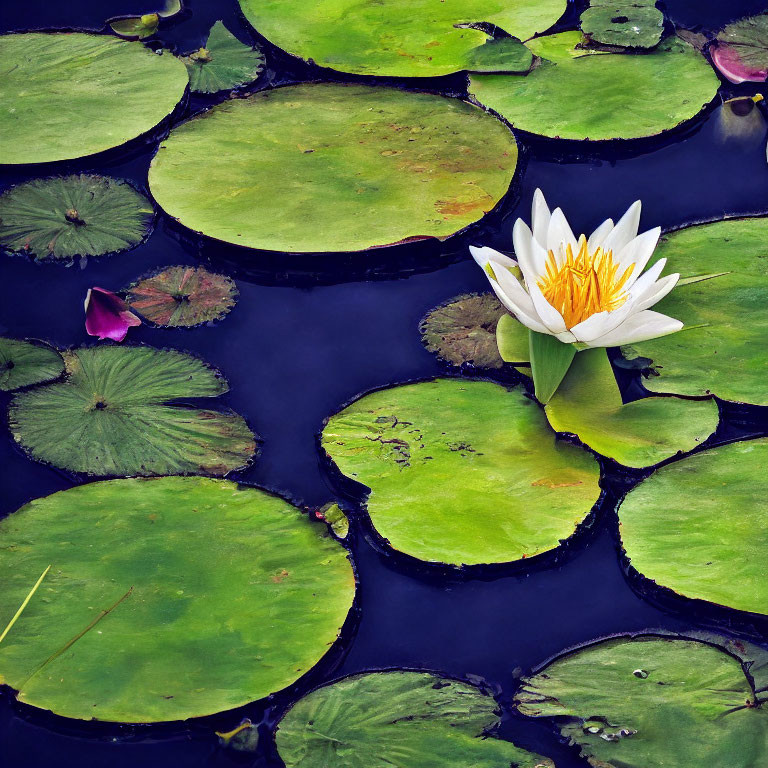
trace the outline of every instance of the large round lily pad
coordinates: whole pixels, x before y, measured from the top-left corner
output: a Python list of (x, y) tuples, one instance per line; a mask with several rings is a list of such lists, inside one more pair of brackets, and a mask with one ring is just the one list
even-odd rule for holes
[(764, 763), (768, 748), (768, 708), (757, 704), (754, 691), (739, 661), (718, 648), (697, 641), (646, 636), (605, 641), (563, 657), (525, 681), (514, 699), (518, 709), (524, 714), (536, 717), (557, 717), (562, 736), (581, 747), (581, 752), (595, 768), (756, 768)]
[(287, 768), (419, 768), (550, 768), (552, 761), (487, 734), (499, 722), (496, 701), (475, 686), (427, 673), (404, 671), (390, 671), (361, 674), (345, 678), (311, 692), (291, 708), (278, 725), (276, 737), (278, 750)]
[(169, 478), (98, 481), (31, 502), (0, 523), (0, 616), (12, 616), (42, 571), (51, 563), (50, 572), (0, 647), (0, 681), (19, 691), (19, 700), (70, 718), (133, 722), (180, 720), (238, 707), (287, 686), (316, 664), (336, 639), (354, 598), (353, 569), (342, 547), (287, 502), (262, 491), (211, 478)]
[(48, 345), (0, 337), (0, 391), (10, 391), (24, 387), (52, 380), (57, 378), (64, 372), (64, 362), (58, 351)]
[(302, 0), (239, 0), (243, 13), (259, 33), (284, 50), (325, 67), (358, 74), (401, 76), (437, 76), (466, 69), (476, 49), (488, 39), (486, 33), (469, 25), (495, 26), (520, 39), (525, 39), (552, 26), (567, 8), (565, 0), (396, 0), (319, 0), (309, 6)]
[(3, 138), (2, 163), (13, 164), (50, 162), (85, 156), (118, 146), (149, 131), (169, 115), (184, 95), (188, 80), (185, 64), (167, 52), (158, 55), (138, 42), (130, 42), (108, 36), (79, 33), (25, 33), (0, 36), (0, 58), (4, 63), (0, 86), (0, 134)]
[(681, 332), (668, 337), (638, 343), (621, 349), (627, 358), (650, 358), (654, 374), (645, 380), (646, 387), (653, 391), (695, 396), (713, 393), (726, 400), (768, 405), (768, 257), (768, 217), (720, 222), (687, 228), (664, 237), (656, 253), (668, 259), (666, 273), (679, 272), (684, 280), (711, 275), (715, 276), (678, 287), (654, 308), (680, 320), (687, 326)]
[(93, 175), (80, 174), (68, 176), (34, 180), (9, 189), (0, 198), (0, 245), (11, 251), (29, 254), (39, 259), (70, 259), (76, 256), (97, 256), (128, 249), (140, 243), (149, 231), (154, 214), (152, 204), (129, 184), (121, 180)]
[(445, 238), (477, 220), (494, 207), (507, 190), (516, 165), (517, 149), (513, 136), (502, 123), (466, 102), (434, 95), (358, 85), (308, 84), (281, 88), (224, 103), (176, 128), (161, 146), (149, 172), (151, 191), (159, 204), (186, 227), (221, 240), (254, 248), (291, 252), (354, 251), (398, 242), (410, 237)]
[(598, 462), (586, 451), (557, 439), (540, 408), (520, 391), (488, 382), (453, 379), (439, 379), (379, 391), (363, 397), (330, 419), (322, 435), (322, 445), (343, 474), (372, 488), (366, 505), (375, 528), (395, 549), (423, 560), (459, 565), (513, 561), (555, 549), (587, 515), (600, 494)]
[(765, 499), (768, 492), (765, 469), (768, 458), (768, 439), (759, 439), (729, 445), (699, 453), (662, 468), (630, 492), (619, 509), (622, 543), (631, 565), (645, 577), (684, 596), (755, 613), (768, 614), (768, 517), (765, 510)]
[(478, 101), (502, 115), (517, 128), (549, 137), (582, 140), (628, 139), (656, 135), (694, 117), (717, 93), (719, 80), (703, 56), (690, 45), (677, 38), (667, 39), (652, 51), (641, 55), (629, 53), (590, 53), (577, 49), (580, 38), (576, 33), (566, 32), (528, 42), (528, 47), (546, 60), (528, 74), (471, 75), (470, 92)]
[(246, 465), (255, 452), (254, 438), (243, 418), (236, 414), (166, 403), (184, 398), (215, 397), (229, 390), (226, 381), (200, 360), (181, 353), (147, 347), (82, 347), (64, 354), (67, 376), (64, 381), (19, 394), (12, 401), (9, 412), (10, 430), (19, 444), (34, 458), (67, 470), (101, 476), (180, 474), (207, 474), (222, 475)]

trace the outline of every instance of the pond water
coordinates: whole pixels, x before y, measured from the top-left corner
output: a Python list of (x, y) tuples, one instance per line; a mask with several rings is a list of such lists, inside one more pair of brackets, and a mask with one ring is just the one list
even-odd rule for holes
[[(443, 374), (447, 371), (421, 344), (417, 324), (431, 308), (459, 294), (487, 290), (487, 282), (467, 253), (469, 243), (509, 249), (514, 218), (527, 215), (534, 189), (540, 186), (552, 206), (562, 206), (577, 231), (587, 231), (639, 198), (644, 202), (641, 230), (660, 224), (666, 231), (692, 222), (768, 212), (767, 121), (760, 130), (723, 140), (720, 107), (661, 139), (626, 143), (555, 142), (521, 135), (524, 170), (499, 209), (470, 230), (441, 244), (411, 244), (366, 256), (314, 259), (252, 253), (221, 245), (187, 240), (161, 216), (149, 240), (130, 252), (64, 267), (4, 256), (0, 262), (0, 334), (45, 339), (62, 347), (91, 343), (83, 327), (82, 300), (90, 286), (118, 289), (142, 273), (162, 265), (201, 264), (234, 275), (240, 295), (236, 307), (223, 322), (189, 331), (140, 327), (131, 330), (131, 341), (193, 352), (223, 371), (232, 386), (224, 402), (245, 417), (262, 439), (260, 458), (233, 478), (276, 491), (302, 505), (317, 507), (350, 490), (335, 487), (316, 445), (323, 420), (362, 393), (396, 383)], [(470, 569), (464, 573), (418, 568), (407, 557), (395, 557), (377, 540), (363, 514), (354, 515), (350, 545), (359, 578), (358, 609), (334, 652), (304, 680), (266, 707), (262, 703), (188, 724), (121, 726), (69, 721), (16, 703), (6, 689), (0, 696), (0, 764), (3, 768), (177, 766), (281, 765), (266, 737), (255, 757), (219, 748), (213, 730), (233, 727), (244, 715), (262, 723), (265, 734), (285, 704), (321, 681), (362, 670), (396, 667), (428, 669), (459, 677), (478, 676), (498, 691), (503, 704), (514, 694), (518, 678), (567, 648), (613, 634), (658, 629), (683, 632), (714, 624), (727, 631), (728, 617), (639, 595), (624, 575), (616, 539), (615, 499), (644, 473), (621, 473), (606, 464), (603, 481), (609, 491), (590, 528), (560, 557), (522, 568)], [(79, 0), (65, 5), (31, 1), (4, 5), (0, 31), (47, 28), (99, 29), (105, 17), (151, 9), (153, 3)], [(10, 514), (27, 501), (73, 486), (72, 477), (27, 459), (7, 437), (0, 441), (0, 515)], [(250, 33), (234, 0), (192, 0), (186, 17), (161, 34), (164, 43), (185, 52), (199, 46), (214, 20), (222, 19), (245, 41)], [(129, 179), (143, 190), (156, 141), (147, 141), (118, 152), (44, 168), (46, 172), (96, 172)], [(576, 750), (557, 741), (547, 721), (530, 722), (506, 712), (501, 734), (557, 761), (558, 768), (584, 768)], [(706, 29), (763, 9), (764, 2), (666, 2), (674, 21)], [(260, 40), (268, 58), (262, 87), (320, 78), (356, 80), (307, 66)], [(760, 408), (727, 408), (716, 441), (768, 433), (768, 419)], [(0, 174), (2, 188), (41, 175), (38, 168), (18, 167)], [(457, 95), (466, 90), (462, 76), (451, 76), (429, 82), (428, 88)], [(768, 626), (745, 628), (736, 620), (730, 628), (768, 645)], [(725, 97), (759, 90), (749, 84), (722, 89)], [(215, 102), (211, 99), (192, 97), (184, 115)]]

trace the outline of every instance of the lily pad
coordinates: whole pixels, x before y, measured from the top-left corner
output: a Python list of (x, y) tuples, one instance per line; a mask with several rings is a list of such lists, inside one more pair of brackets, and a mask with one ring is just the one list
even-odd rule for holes
[(128, 17), (115, 19), (108, 22), (111, 29), (117, 34), (123, 37), (131, 39), (143, 39), (151, 36), (156, 33), (159, 26), (160, 18), (159, 14), (155, 13), (151, 13), (136, 17)]
[(126, 291), (126, 301), (129, 306), (151, 322), (163, 327), (189, 327), (218, 320), (230, 312), (236, 303), (237, 289), (233, 280), (225, 275), (212, 273), (201, 267), (177, 266), (165, 269), (154, 275), (135, 282)]
[(154, 217), (154, 210), (150, 201), (125, 181), (94, 175), (80, 174), (63, 177), (36, 179), (11, 188), (0, 196), (0, 244), (11, 251), (29, 254), (39, 259), (63, 260), (79, 256), (99, 256), (132, 248), (141, 242), (148, 234)]
[(187, 228), (220, 240), (254, 248), (288, 252), (355, 251), (399, 242), (408, 238), (447, 238), (489, 212), (507, 191), (515, 169), (518, 151), (511, 132), (499, 121), (470, 104), (445, 97), (390, 88), (318, 83), (284, 87), (226, 102), (176, 128), (159, 149), (149, 171), (150, 186), (156, 201)]
[(203, 474), (222, 475), (246, 465), (255, 453), (254, 437), (242, 417), (233, 413), (166, 404), (184, 398), (213, 397), (227, 392), (228, 384), (218, 373), (197, 359), (177, 352), (146, 347), (81, 347), (64, 353), (67, 377), (64, 381), (16, 395), (10, 406), (9, 421), (13, 437), (33, 458), (70, 471), (102, 476), (178, 474)]
[(504, 72), (525, 73), (529, 71), (533, 62), (533, 54), (519, 39), (510, 37), (500, 37), (502, 38), (491, 39), (469, 52), (466, 69), (475, 72)]
[(713, 61), (718, 68), (731, 82), (738, 83), (746, 81), (762, 82), (768, 77), (768, 14), (762, 14), (757, 16), (745, 18), (728, 25), (718, 33), (712, 53)]
[(628, 2), (620, 0), (590, 0), (590, 7), (582, 13), (580, 27), (589, 40), (605, 45), (647, 49), (652, 48), (660, 42), (664, 29), (664, 15), (656, 6), (655, 0), (638, 0)]
[(686, 327), (680, 332), (671, 336), (635, 344), (621, 349), (627, 359), (651, 358), (653, 375), (646, 379), (645, 386), (651, 391), (693, 396), (715, 394), (722, 399), (768, 405), (768, 389), (765, 384), (768, 371), (766, 348), (768, 331), (768, 218), (755, 218), (695, 226), (664, 236), (656, 253), (668, 259), (666, 273), (680, 272), (682, 279), (729, 270), (724, 274), (678, 287), (654, 308), (683, 321)]
[(158, 55), (141, 44), (108, 36), (79, 33), (23, 33), (0, 36), (0, 59), (10, 63), (0, 80), (0, 102), (8, 106), (0, 112), (0, 133), (3, 137), (3, 163), (14, 164), (53, 162), (90, 155), (118, 146), (149, 131), (169, 115), (184, 95), (188, 80), (184, 64), (168, 52)]
[(768, 556), (768, 517), (765, 513), (765, 499), (768, 488), (765, 477), (765, 467), (768, 460), (768, 439), (759, 439), (733, 444), (702, 452), (660, 469), (628, 494), (619, 510), (622, 543), (632, 566), (645, 577), (684, 596), (759, 614), (768, 614), (768, 580), (765, 573)]
[(597, 452), (629, 467), (647, 467), (682, 452), (692, 450), (713, 434), (719, 423), (718, 405), (711, 399), (699, 401), (672, 397), (652, 396), (624, 404), (609, 360), (604, 349), (579, 351), (559, 388), (546, 407), (546, 413), (552, 428), (559, 432), (574, 433), (584, 443)]
[(264, 65), (264, 57), (260, 51), (242, 43), (234, 35), (229, 32), (221, 21), (217, 21), (211, 29), (205, 46), (197, 51), (183, 57), (189, 73), (191, 91), (212, 93), (248, 84), (257, 78)]
[(694, 117), (717, 93), (719, 80), (700, 52), (679, 38), (668, 38), (651, 51), (640, 56), (629, 53), (587, 53), (577, 48), (579, 38), (568, 32), (530, 40), (527, 45), (536, 54), (547, 60), (527, 75), (471, 75), (469, 91), (478, 101), (496, 111), (519, 129), (549, 137), (580, 140), (629, 139), (657, 135)]
[(376, 530), (397, 550), (422, 560), (456, 565), (507, 562), (553, 550), (574, 532), (600, 495), (598, 462), (581, 448), (557, 440), (540, 408), (520, 391), (477, 380), (440, 379), (391, 388), (368, 394), (328, 420), (322, 436), (322, 445), (343, 474), (372, 488), (366, 506)]
[(259, 490), (218, 479), (171, 477), (167, 478), (114, 480), (83, 485), (33, 501), (0, 522), (0, 615), (11, 615), (45, 566), (53, 564), (46, 579), (0, 647), (0, 680), (18, 691), (19, 701), (71, 718), (129, 722), (177, 721), (238, 707), (282, 689), (313, 667), (336, 639), (354, 599), (354, 574), (344, 549), (286, 501)]
[(552, 761), (486, 734), (499, 723), (496, 701), (475, 686), (427, 673), (404, 671), (387, 671), (361, 674), (347, 677), (313, 691), (293, 706), (278, 724), (276, 736), (278, 751), (287, 768), (357, 768), (466, 768), (552, 768)]
[(59, 377), (64, 372), (64, 362), (58, 351), (48, 345), (0, 337), (0, 391), (11, 391), (28, 386), (50, 381)]
[(763, 763), (768, 745), (768, 709), (757, 704), (751, 684), (738, 660), (714, 646), (690, 640), (644, 636), (603, 641), (558, 659), (527, 680), (514, 699), (519, 711), (534, 717), (557, 717), (562, 736), (578, 745), (591, 766), (603, 768), (755, 768)]
[(475, 49), (488, 39), (482, 28), (495, 26), (511, 35), (524, 40), (551, 27), (567, 9), (565, 0), (467, 0), (436, 3), (430, 0), (320, 0), (309, 7), (304, 0), (239, 0), (243, 13), (256, 30), (274, 44), (294, 55), (340, 71), (358, 74), (400, 76), (438, 76), (466, 69)]

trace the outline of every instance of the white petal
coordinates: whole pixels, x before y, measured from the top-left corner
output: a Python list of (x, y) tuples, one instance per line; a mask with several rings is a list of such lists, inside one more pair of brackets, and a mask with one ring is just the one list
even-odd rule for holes
[(571, 328), (571, 331), (578, 341), (584, 343), (589, 343), (613, 330), (626, 320), (628, 316), (635, 311), (633, 304), (628, 300), (615, 310), (596, 313)]
[(632, 264), (636, 265), (624, 286), (627, 290), (637, 281), (654, 252), (660, 235), (660, 228), (656, 227), (632, 239), (615, 257), (620, 266), (619, 274)]
[(630, 206), (611, 232), (607, 236), (603, 244), (603, 249), (607, 251), (610, 250), (615, 254), (622, 250), (631, 240), (637, 236), (641, 211), (641, 202), (638, 200)]
[(470, 253), (481, 268), (485, 269), (488, 263), (494, 263), (509, 268), (513, 268), (517, 266), (517, 262), (513, 259), (489, 247), (483, 247), (469, 246)]
[(528, 291), (537, 315), (552, 334), (564, 333), (567, 329), (565, 322), (560, 312), (556, 309), (546, 300), (536, 282), (528, 285)]
[(635, 303), (635, 310), (640, 311), (644, 310), (656, 304), (662, 299), (674, 288), (678, 281), (680, 276), (677, 272), (665, 277), (649, 286), (642, 296), (639, 296)]
[(682, 329), (683, 323), (673, 318), (651, 310), (645, 310), (631, 316), (615, 329), (589, 343), (589, 347), (612, 347), (642, 341), (667, 335)]
[(570, 331), (566, 331), (561, 333), (555, 334), (555, 337), (560, 341), (564, 343), (573, 343), (578, 342), (576, 338)]
[(541, 321), (536, 312), (530, 297), (516, 277), (506, 270), (500, 270), (498, 283), (495, 287), (497, 296), (508, 311), (514, 314), (521, 323), (532, 330), (544, 333), (550, 333)]
[(588, 239), (588, 249), (590, 254), (594, 252), (598, 247), (601, 247), (607, 235), (613, 230), (614, 226), (613, 219), (607, 219), (595, 229)]
[(570, 244), (572, 249), (576, 250), (576, 239), (566, 218), (561, 209), (557, 207), (551, 216), (546, 241), (546, 250), (554, 252), (556, 256), (560, 256), (561, 247)]
[(532, 234), (530, 229), (524, 221), (518, 218), (515, 222), (512, 235), (514, 250), (524, 277), (526, 273), (526, 267), (531, 263), (532, 245)]
[(526, 287), (530, 293), (530, 286), (537, 284), (542, 275), (545, 274), (546, 268), (547, 253), (544, 249), (536, 240), (532, 240), (530, 253), (528, 257), (524, 259), (520, 259), (519, 265), (525, 281)]
[(533, 238), (546, 248), (546, 240), (551, 216), (550, 211), (543, 194), (540, 189), (536, 188), (533, 197), (531, 219), (531, 226)]

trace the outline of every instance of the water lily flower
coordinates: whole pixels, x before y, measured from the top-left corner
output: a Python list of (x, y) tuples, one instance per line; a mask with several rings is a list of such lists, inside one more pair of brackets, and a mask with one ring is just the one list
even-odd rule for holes
[(514, 225), (513, 238), (516, 261), (488, 247), (469, 247), (473, 257), (486, 272), (500, 301), (520, 322), (532, 331), (556, 337), (560, 342), (591, 347), (611, 347), (663, 336), (680, 330), (684, 326), (680, 321), (649, 309), (676, 287), (679, 273), (659, 278), (667, 262), (663, 257), (643, 273), (661, 236), (659, 227), (637, 235), (642, 203), (636, 201), (615, 225), (611, 219), (606, 220), (589, 236), (575, 237), (561, 209), (550, 210), (541, 191), (537, 189), (534, 195), (530, 228), (519, 218)]
[(84, 305), (86, 318), (85, 323), (87, 333), (102, 340), (107, 338), (119, 342), (124, 340), (129, 328), (141, 325), (141, 321), (139, 317), (129, 310), (128, 305), (118, 296), (113, 292), (97, 287), (88, 290)]

